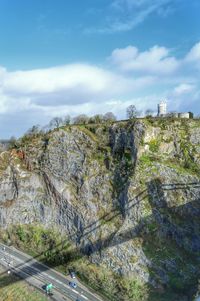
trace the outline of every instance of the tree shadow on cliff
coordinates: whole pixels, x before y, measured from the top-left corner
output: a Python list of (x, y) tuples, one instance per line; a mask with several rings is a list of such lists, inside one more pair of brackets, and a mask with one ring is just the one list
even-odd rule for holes
[[(113, 178), (113, 190), (112, 199), (115, 200), (115, 206), (119, 209), (121, 214), (124, 216), (125, 207), (128, 202), (128, 195), (127, 195), (130, 184), (130, 180), (134, 174), (137, 162), (138, 150), (139, 141), (141, 140), (143, 135), (143, 131), (140, 133), (132, 130), (135, 128), (136, 120), (128, 122), (128, 126), (129, 130), (128, 133), (120, 129), (115, 129), (115, 135), (110, 134), (110, 146), (112, 150), (112, 164), (114, 165)], [(112, 142), (112, 136), (116, 137)]]
[[(164, 300), (165, 294), (174, 294), (174, 300), (192, 300), (198, 289), (198, 285), (200, 278), (200, 271), (199, 267), (200, 261), (200, 223), (199, 219), (200, 213), (200, 199), (198, 193), (200, 186), (200, 182), (180, 183), (175, 183), (163, 184), (158, 178), (146, 184), (148, 188), (149, 202), (152, 210), (152, 214), (148, 219), (142, 233), (143, 243), (142, 247), (146, 257), (150, 259), (153, 265), (149, 267), (150, 278), (156, 275), (157, 280), (163, 289), (163, 294), (160, 294)], [(185, 197), (193, 200), (185, 204), (176, 191), (181, 190)], [(175, 200), (175, 204), (180, 204), (177, 206), (170, 205), (170, 199)], [(149, 300), (153, 300), (154, 293), (149, 295)]]
[[(114, 237), (118, 229), (115, 230), (102, 244), (102, 240), (97, 240), (94, 244), (90, 240), (90, 236), (103, 226), (102, 224), (108, 223), (113, 221), (119, 217), (124, 220), (125, 206), (130, 210), (132, 207), (137, 205), (145, 196), (146, 191), (140, 192), (133, 202), (128, 202), (128, 198), (127, 194), (129, 185), (130, 185), (129, 181), (130, 177), (134, 174), (135, 167), (137, 159), (137, 149), (134, 135), (130, 140), (130, 145), (128, 146), (126, 141), (127, 137), (121, 131), (118, 143), (119, 142), (120, 147), (117, 151), (113, 151), (113, 163), (115, 166), (113, 184), (113, 192), (114, 190), (113, 198), (118, 202), (114, 204), (114, 209), (108, 213), (101, 216), (98, 220), (93, 222), (85, 227), (82, 227), (82, 225), (77, 225), (76, 233), (69, 235), (69, 238), (73, 241), (75, 241), (80, 251), (80, 253), (89, 255), (96, 251), (96, 249), (100, 251), (107, 246), (112, 237)], [(69, 209), (70, 205), (57, 190), (46, 173), (43, 172), (42, 175), (47, 190), (49, 195), (59, 204), (66, 203), (66, 208), (62, 208), (67, 212), (70, 208)], [(58, 265), (56, 260), (53, 259), (47, 263), (52, 267), (56, 267)], [(73, 261), (73, 257), (72, 254), (66, 254), (66, 257), (71, 258), (67, 261)], [(75, 212), (74, 225), (78, 221), (78, 217)], [(40, 259), (43, 253), (42, 253), (35, 257), (35, 259)], [(23, 263), (18, 265), (19, 268), (23, 268), (24, 264)], [(49, 249), (44, 251), (46, 252), (50, 252), (53, 250)], [(87, 237), (87, 243), (82, 243)], [(54, 247), (56, 248), (60, 248), (60, 244)], [(132, 131), (130, 131), (130, 135), (133, 135)], [(131, 123), (130, 127), (132, 128), (133, 124)], [(25, 262), (28, 263), (32, 260)], [(111, 147), (113, 149), (112, 144)], [(124, 190), (124, 186), (126, 187)]]
[[(32, 259), (33, 258), (29, 259), (22, 263), (16, 265), (15, 270), (20, 269), (21, 273), (27, 273), (27, 275), (23, 275), (24, 280), (25, 279), (30, 277), (30, 271), (33, 276), (38, 276), (43, 272), (47, 271), (51, 268), (56, 268), (56, 267), (66, 263), (68, 264), (72, 263), (83, 256), (89, 256), (97, 251), (101, 253), (101, 250), (108, 247), (110, 240), (115, 236), (117, 231), (112, 233), (108, 238), (103, 241), (98, 239), (93, 243), (89, 240), (90, 235), (101, 229), (103, 224), (111, 222), (122, 215), (119, 209), (117, 207), (111, 211), (105, 214), (100, 218), (96, 221), (86, 226), (79, 235), (81, 239), (76, 242), (79, 243), (83, 242), (87, 236), (89, 243), (80, 245), (76, 247), (72, 250), (65, 252), (63, 257), (59, 259), (59, 252), (61, 252), (65, 242), (60, 242), (62, 243), (56, 245), (52, 244), (51, 248), (49, 248), (40, 253)], [(130, 201), (128, 205), (127, 210), (131, 210), (135, 206), (137, 206), (141, 201), (147, 197), (147, 190), (145, 189), (139, 193), (134, 199)], [(7, 271), (0, 274), (1, 279), (0, 282), (0, 287), (4, 287), (8, 281), (3, 281), (8, 278)], [(49, 261), (45, 258), (41, 259), (44, 253), (50, 253), (54, 251), (54, 254)], [(49, 266), (40, 266), (40, 270), (37, 269), (38, 265), (33, 259), (41, 261)], [(75, 242), (75, 238), (71, 236), (68, 238)], [(4, 256), (6, 260), (9, 261), (8, 256)], [(20, 281), (20, 278), (15, 278), (15, 281)], [(11, 269), (8, 265), (6, 269)], [(29, 265), (28, 270), (27, 269), (27, 264)], [(77, 233), (74, 235), (77, 236)], [(51, 281), (51, 279), (48, 280)]]
[[(134, 238), (141, 238), (142, 244), (142, 250), (151, 263), (148, 267), (150, 276), (149, 279), (150, 283), (156, 285), (156, 290), (149, 286), (149, 301), (158, 300), (185, 300), (190, 301), (197, 291), (200, 278), (200, 223), (199, 219), (200, 213), (200, 198), (198, 197), (194, 200), (185, 204), (170, 207), (165, 195), (168, 193), (172, 193), (178, 190), (184, 190), (187, 195), (189, 189), (196, 197), (196, 193), (192, 190), (200, 187), (200, 183), (196, 182), (192, 183), (179, 183), (163, 184), (157, 179), (147, 183), (147, 194), (149, 203), (151, 207), (152, 214), (141, 220), (137, 226), (125, 232), (115, 234), (110, 236), (103, 240), (97, 240), (89, 249), (90, 255), (94, 252), (98, 252), (99, 248), (103, 250), (109, 247), (113, 247), (131, 240), (134, 242)], [(126, 208), (125, 214), (130, 215), (130, 208)], [(188, 196), (191, 197), (191, 192)]]

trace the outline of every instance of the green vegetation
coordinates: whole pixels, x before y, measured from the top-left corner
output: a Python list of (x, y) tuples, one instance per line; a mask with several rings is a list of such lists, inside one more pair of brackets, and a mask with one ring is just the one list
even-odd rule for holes
[(158, 152), (160, 143), (159, 142), (158, 140), (154, 139), (152, 139), (149, 143), (149, 150), (154, 153), (154, 152)]
[[(55, 229), (45, 229), (44, 227), (37, 225), (17, 225), (16, 227), (11, 227), (7, 230), (2, 230), (0, 233), (0, 239), (6, 243), (11, 243), (20, 249), (28, 253), (44, 263), (48, 264), (50, 266), (55, 268), (64, 273), (68, 272), (69, 269), (75, 269), (81, 280), (101, 294), (103, 293), (109, 300), (117, 300), (114, 296), (118, 294), (119, 286), (119, 280), (120, 278), (104, 267), (100, 267), (90, 263), (87, 257), (80, 254), (75, 247), (70, 244), (66, 236), (62, 235)], [(123, 288), (124, 293), (127, 291)]]
[(184, 141), (181, 141), (180, 145), (184, 160), (183, 164), (184, 168), (188, 169), (194, 172), (198, 172), (199, 171), (199, 167), (195, 163), (193, 158), (194, 158), (195, 149), (194, 148), (187, 140), (182, 140)]
[(37, 259), (51, 266), (55, 266), (56, 267), (61, 265), (68, 264), (79, 258), (78, 252), (74, 252), (74, 248), (68, 240), (60, 235), (58, 235), (58, 230), (52, 228), (50, 229), (46, 229), (42, 226), (38, 225), (17, 225), (14, 227), (9, 227), (6, 232), (4, 231), (0, 233), (0, 238), (6, 243), (10, 242), (20, 249), (21, 249), (33, 256), (37, 256)]
[[(170, 237), (163, 236), (161, 226), (156, 221), (152, 220), (147, 220), (145, 233), (143, 237), (143, 250), (146, 256), (150, 259), (153, 264), (149, 272), (153, 277), (157, 279), (158, 284), (160, 280), (156, 268), (158, 267), (164, 271), (165, 271), (168, 278), (168, 283), (165, 292), (168, 295), (177, 295), (177, 299), (171, 299), (174, 300), (181, 300), (181, 296), (192, 294), (192, 289), (195, 287), (198, 277), (196, 273), (194, 273), (191, 267), (197, 267), (199, 264), (198, 255), (193, 254), (185, 248), (180, 246)], [(178, 218), (176, 214), (172, 215), (169, 215), (168, 209), (164, 209), (165, 211), (165, 217), (169, 216), (168, 217), (173, 224), (174, 218)], [(166, 269), (165, 262), (169, 266), (171, 266), (171, 269)], [(162, 299), (154, 299), (157, 300), (166, 300), (161, 298)], [(162, 227), (166, 227), (166, 224), (162, 226)], [(184, 241), (182, 241), (182, 242), (184, 246)], [(152, 290), (152, 295), (154, 294)]]
[[(11, 243), (20, 249), (35, 257), (39, 260), (57, 269), (62, 272), (68, 273), (68, 269), (73, 268), (77, 273), (80, 279), (87, 285), (106, 297), (108, 300), (117, 301), (131, 300), (136, 301), (147, 300), (147, 287), (143, 285), (140, 281), (136, 279), (122, 278), (109, 270), (104, 266), (97, 266), (89, 262), (88, 258), (82, 255), (72, 246), (64, 235), (60, 235), (56, 229), (45, 229), (44, 227), (37, 225), (17, 225), (19, 226), (11, 227), (7, 230), (2, 230), (0, 233), (0, 239), (6, 243)], [(37, 299), (29, 299), (33, 301)], [(41, 300), (38, 297), (37, 301)]]
[(84, 133), (89, 137), (90, 137), (92, 141), (97, 142), (98, 142), (98, 139), (94, 132), (95, 131), (91, 131), (91, 128), (86, 127), (86, 125), (77, 125), (76, 127)]
[(10, 154), (7, 152), (3, 152), (5, 153), (1, 153), (0, 156), (0, 174), (7, 168), (10, 157)]
[(139, 158), (141, 159), (139, 159), (141, 164), (143, 165), (141, 166), (152, 166), (152, 162), (153, 160), (151, 159), (154, 159), (150, 156), (146, 154), (144, 154)]
[(122, 281), (122, 285), (124, 289), (126, 292), (128, 298), (124, 300), (129, 300), (142, 301), (148, 300), (149, 294), (149, 290), (148, 286), (143, 283), (138, 279), (136, 278), (132, 278), (134, 279), (123, 279)]
[(34, 288), (29, 285), (24, 281), (14, 275), (8, 275), (2, 271), (4, 270), (0, 268), (0, 300), (3, 301), (46, 301), (47, 299), (43, 294)]
[[(44, 227), (37, 225), (19, 225), (0, 232), (0, 239), (7, 243), (11, 243), (20, 249), (25, 251), (39, 260), (55, 268), (64, 273), (68, 272), (68, 269), (73, 268), (77, 273), (79, 277), (85, 284), (94, 289), (100, 294), (102, 294), (109, 300), (116, 301), (162, 301), (169, 300), (164, 296), (171, 296), (172, 300), (181, 301), (180, 291), (176, 299), (175, 298), (179, 283), (179, 278), (174, 282), (173, 282), (176, 287), (175, 289), (174, 286), (162, 293), (156, 294), (154, 290), (136, 278), (121, 277), (110, 271), (104, 266), (97, 266), (94, 264), (90, 263), (87, 257), (80, 254), (73, 246), (64, 235), (60, 235), (56, 229), (45, 229)], [(165, 241), (158, 238), (155, 240), (155, 233), (157, 233), (157, 226), (154, 222), (148, 225), (148, 236), (142, 240), (144, 243), (143, 249), (147, 257), (155, 262), (159, 263), (165, 259), (178, 258), (177, 247), (175, 247), (171, 243), (167, 246)], [(39, 300), (43, 301), (43, 299), (34, 299), (34, 295), (32, 293), (33, 299), (26, 299), (32, 301)], [(171, 279), (178, 276), (174, 275), (171, 275)], [(15, 300), (13, 299), (5, 299), (5, 301), (10, 300)], [(21, 300), (26, 300), (25, 298)]]

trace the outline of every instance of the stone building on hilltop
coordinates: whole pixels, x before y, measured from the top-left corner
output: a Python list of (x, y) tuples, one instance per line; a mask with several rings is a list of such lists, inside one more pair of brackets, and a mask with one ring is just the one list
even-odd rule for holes
[(193, 113), (191, 112), (184, 112), (180, 113), (178, 112), (174, 112), (168, 113), (167, 110), (167, 105), (166, 101), (161, 101), (158, 105), (158, 109), (157, 116), (160, 117), (171, 117), (180, 118), (184, 118), (188, 119), (193, 118)]
[(158, 105), (158, 114), (156, 114), (160, 117), (166, 116), (167, 112), (167, 105), (166, 101), (161, 101)]

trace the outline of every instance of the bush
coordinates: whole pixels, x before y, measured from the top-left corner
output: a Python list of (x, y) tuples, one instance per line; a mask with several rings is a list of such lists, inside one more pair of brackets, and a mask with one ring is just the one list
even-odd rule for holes
[(159, 144), (158, 140), (154, 139), (152, 139), (149, 143), (149, 150), (152, 152), (158, 152), (159, 148)]

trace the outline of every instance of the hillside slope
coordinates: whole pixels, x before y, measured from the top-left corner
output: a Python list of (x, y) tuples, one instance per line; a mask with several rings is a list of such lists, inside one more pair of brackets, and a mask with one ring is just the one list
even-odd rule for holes
[(102, 290), (110, 290), (109, 297), (116, 300), (191, 300), (198, 289), (200, 254), (200, 202), (199, 198), (200, 188), (200, 122), (193, 120), (183, 120), (151, 119), (132, 122), (121, 122), (110, 125), (67, 126), (46, 134), (22, 138), (18, 149), (0, 153), (0, 224), (3, 229), (8, 229), (11, 225), (40, 224), (48, 228), (56, 227), (73, 244), (74, 248), (100, 269), (105, 268), (110, 271), (115, 282), (114, 286), (109, 288), (105, 285)]

